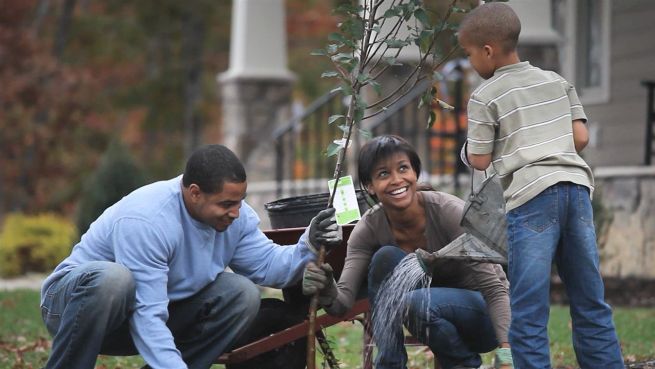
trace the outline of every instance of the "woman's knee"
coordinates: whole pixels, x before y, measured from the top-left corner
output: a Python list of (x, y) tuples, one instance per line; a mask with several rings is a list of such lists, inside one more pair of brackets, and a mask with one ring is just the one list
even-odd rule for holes
[(383, 246), (377, 251), (376, 251), (371, 260), (368, 274), (369, 280), (378, 281), (379, 284), (383, 278), (392, 272), (396, 265), (407, 255), (403, 250), (393, 246)]

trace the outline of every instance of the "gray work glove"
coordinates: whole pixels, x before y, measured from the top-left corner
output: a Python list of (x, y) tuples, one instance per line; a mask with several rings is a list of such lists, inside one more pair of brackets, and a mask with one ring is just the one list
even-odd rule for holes
[(337, 290), (336, 283), (333, 276), (333, 268), (327, 263), (323, 263), (320, 267), (310, 261), (306, 266), (303, 274), (302, 287), (303, 295), (312, 296), (318, 292), (318, 302), (323, 307), (329, 307), (337, 297)]
[(319, 212), (310, 222), (309, 237), (309, 249), (317, 255), (321, 245), (325, 246), (327, 251), (341, 244), (342, 240), (342, 228), (336, 223), (335, 210), (334, 208), (328, 208)]

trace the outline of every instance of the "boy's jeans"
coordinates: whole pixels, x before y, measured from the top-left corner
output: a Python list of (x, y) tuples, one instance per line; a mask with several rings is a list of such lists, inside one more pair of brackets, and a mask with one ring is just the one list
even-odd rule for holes
[[(408, 310), (405, 324), (410, 332), (423, 343), (429, 346), (443, 369), (450, 369), (457, 365), (469, 367), (477, 367), (481, 365), (481, 359), (478, 353), (491, 351), (499, 345), (488, 313), (486, 303), (479, 292), (464, 289), (437, 287), (431, 287), (430, 292), (430, 309), (426, 311), (426, 297), (425, 290), (417, 290), (409, 294), (406, 302)], [(370, 301), (374, 301), (383, 280), (408, 253), (395, 246), (384, 246), (373, 255), (368, 274), (368, 293)], [(407, 355), (404, 345), (397, 347), (381, 347), (378, 343), (378, 354), (376, 358), (375, 369), (406, 369)], [(399, 332), (399, 342), (404, 342), (403, 332)]]
[[(53, 336), (52, 351), (46, 366), (49, 369), (61, 368), (94, 369), (98, 354), (119, 355), (138, 355), (129, 332), (128, 320), (134, 308), (135, 300), (135, 287), (131, 272), (126, 268), (113, 262), (91, 262), (73, 269), (48, 289), (42, 309), (42, 316), (48, 330)], [(229, 349), (232, 344), (250, 324), (256, 315), (259, 307), (260, 295), (258, 288), (246, 278), (232, 273), (221, 273), (214, 282), (189, 298), (169, 303), (169, 318), (167, 324), (174, 337), (176, 346), (189, 368), (207, 369), (218, 356)]]
[(543, 369), (550, 368), (549, 342), (547, 332), (551, 265), (553, 261), (565, 286), (570, 303), (573, 335), (572, 341), (578, 362), (582, 369), (611, 369), (624, 368), (622, 357), (612, 318), (611, 308), (604, 301), (604, 288), (599, 269), (599, 256), (597, 250), (591, 203), (587, 187), (565, 182), (550, 187), (526, 203), (508, 212), (509, 274), (512, 321), (509, 336), (515, 368), (520, 369), (538, 368)]

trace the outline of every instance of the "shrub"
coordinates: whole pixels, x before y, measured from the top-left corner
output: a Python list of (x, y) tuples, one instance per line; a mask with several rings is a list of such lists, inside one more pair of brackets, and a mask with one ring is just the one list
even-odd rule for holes
[(97, 169), (85, 183), (79, 205), (76, 223), (80, 235), (86, 232), (93, 221), (107, 208), (132, 191), (146, 183), (145, 176), (125, 147), (114, 139), (105, 152)]
[(29, 271), (40, 272), (49, 272), (63, 259), (70, 253), (71, 248), (77, 237), (76, 227), (69, 221), (59, 216), (52, 214), (45, 214), (30, 216), (18, 213), (14, 213), (7, 216), (0, 232), (0, 275), (6, 277), (18, 276)]

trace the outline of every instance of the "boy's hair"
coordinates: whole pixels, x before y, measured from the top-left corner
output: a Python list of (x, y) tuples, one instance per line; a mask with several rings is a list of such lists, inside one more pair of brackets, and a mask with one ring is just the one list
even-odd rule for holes
[[(421, 161), (415, 149), (404, 139), (395, 135), (382, 135), (374, 138), (368, 142), (360, 149), (358, 161), (358, 175), (361, 189), (366, 192), (366, 186), (372, 182), (372, 174), (376, 164), (382, 160), (387, 159), (397, 153), (405, 153), (408, 157), (412, 168), (416, 173), (417, 179), (421, 172)], [(375, 200), (377, 201), (377, 198), (370, 196)]]
[(196, 150), (187, 161), (182, 180), (183, 185), (186, 189), (192, 184), (197, 184), (202, 192), (213, 194), (222, 191), (224, 182), (235, 183), (241, 183), (246, 181), (246, 174), (243, 165), (233, 152), (223, 145), (214, 144), (204, 146)]
[(507, 53), (511, 52), (516, 49), (521, 28), (521, 24), (519, 18), (510, 6), (502, 3), (491, 2), (483, 4), (475, 8), (464, 18), (459, 27), (460, 34), (465, 34), (466, 40), (479, 46), (488, 45), (494, 43), (501, 46), (502, 52)]

